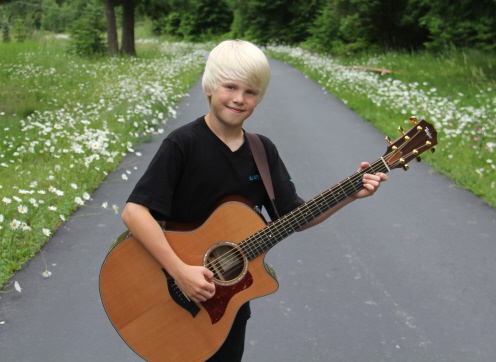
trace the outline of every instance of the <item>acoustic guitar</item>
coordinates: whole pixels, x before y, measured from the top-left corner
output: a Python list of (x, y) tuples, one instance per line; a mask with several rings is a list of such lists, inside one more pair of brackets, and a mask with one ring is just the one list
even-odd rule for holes
[(204, 266), (213, 272), (216, 292), (213, 298), (203, 303), (195, 303), (187, 299), (179, 289), (172, 278), (142, 245), (139, 241), (129, 235), (123, 237), (113, 246), (102, 265), (99, 282), (101, 299), (105, 310), (113, 326), (126, 343), (140, 356), (148, 361), (204, 361), (216, 352), (226, 338), (239, 308), (249, 300), (275, 292), (279, 286), (273, 273), (263, 261), (268, 250), (307, 223), (336, 205), (362, 188), (363, 173), (389, 172), (393, 168), (408, 168), (407, 162), (418, 157), (423, 152), (432, 148), (437, 142), (437, 133), (429, 123), (413, 119), (414, 125), (399, 138), (392, 142), (386, 138), (389, 144), (386, 153), (367, 168), (359, 171), (313, 198), (272, 223), (266, 224), (258, 213), (242, 202), (232, 201), (220, 205), (201, 226), (189, 231), (165, 230), (165, 236), (175, 252), (187, 264)]

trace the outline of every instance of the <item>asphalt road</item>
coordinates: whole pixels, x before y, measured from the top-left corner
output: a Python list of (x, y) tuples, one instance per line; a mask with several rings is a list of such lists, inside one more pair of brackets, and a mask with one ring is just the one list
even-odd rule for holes
[[(373, 197), (355, 202), (323, 224), (292, 236), (271, 250), (266, 259), (277, 271), (280, 288), (275, 294), (254, 301), (247, 331), (245, 361), (347, 361), (361, 362), (380, 361), (462, 361), (493, 362), (496, 358), (496, 212), (471, 194), (455, 187), (449, 180), (433, 171), (427, 164), (414, 164), (409, 172), (394, 170), (390, 178)], [(142, 157), (128, 156), (117, 171), (92, 195), (92, 201), (64, 224), (36, 257), (14, 276), (23, 288), (22, 293), (0, 294), (0, 362), (34, 362), (141, 361), (118, 336), (109, 323), (99, 301), (98, 284), (99, 269), (113, 238), (125, 228), (113, 212), (91, 207), (106, 201), (121, 206), (161, 142), (163, 135), (137, 148), (143, 153)], [(289, 66), (273, 61), (273, 79), (266, 98), (246, 124), (247, 130), (268, 135), (276, 144), (303, 198), (308, 199), (354, 172), (361, 161), (373, 161), (384, 153), (383, 135), (356, 115), (341, 102)], [(180, 106), (177, 119), (169, 121), (165, 127), (166, 133), (206, 112), (207, 105), (198, 83)], [(46, 264), (53, 274), (48, 280), (40, 276)], [(126, 170), (132, 171), (127, 183), (119, 177)]]

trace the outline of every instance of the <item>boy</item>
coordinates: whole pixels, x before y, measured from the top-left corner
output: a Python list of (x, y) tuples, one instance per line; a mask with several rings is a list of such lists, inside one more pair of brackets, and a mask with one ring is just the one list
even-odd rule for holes
[[(274, 213), (261, 181), (249, 181), (258, 173), (243, 131), (243, 124), (264, 96), (270, 77), (270, 69), (267, 59), (261, 50), (250, 42), (238, 40), (229, 40), (221, 43), (212, 50), (207, 61), (202, 81), (203, 90), (209, 101), (209, 113), (174, 131), (165, 139), (150, 165), (130, 196), (122, 214), (122, 219), (132, 233), (150, 252), (174, 279), (177, 285), (190, 300), (197, 303), (206, 301), (215, 295), (215, 286), (212, 272), (204, 267), (185, 264), (174, 252), (168, 243), (157, 220), (182, 223), (201, 222), (207, 218), (221, 199), (229, 195), (240, 195), (259, 207), (264, 206), (273, 220)], [(267, 155), (275, 193), (276, 207), (281, 216), (302, 204), (303, 200), (298, 196), (276, 148), (268, 138), (261, 136)], [(248, 302), (240, 309), (226, 340), (220, 349), (208, 361), (240, 361), (243, 353), (246, 322), (250, 315)], [(374, 194), (381, 181), (388, 179), (385, 174), (367, 175), (363, 179), (364, 188), (353, 196), (306, 225), (302, 229), (318, 224), (340, 208), (354, 199)], [(362, 163), (360, 167), (367, 167), (368, 163)]]

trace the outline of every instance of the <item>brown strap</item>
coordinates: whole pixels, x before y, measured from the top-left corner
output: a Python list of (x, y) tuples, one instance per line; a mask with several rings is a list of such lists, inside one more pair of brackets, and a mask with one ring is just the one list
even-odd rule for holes
[(268, 195), (275, 213), (278, 219), (280, 217), (275, 204), (275, 198), (271, 176), (268, 163), (267, 156), (265, 149), (261, 140), (259, 136), (253, 133), (245, 132), (248, 142), (250, 148), (254, 158), (257, 168), (259, 172), (266, 191)]

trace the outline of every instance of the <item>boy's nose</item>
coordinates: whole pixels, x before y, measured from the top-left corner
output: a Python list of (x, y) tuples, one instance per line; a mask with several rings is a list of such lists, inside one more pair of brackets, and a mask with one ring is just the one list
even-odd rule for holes
[(237, 92), (234, 94), (233, 101), (233, 102), (238, 103), (243, 103), (244, 99), (243, 94), (241, 92)]

